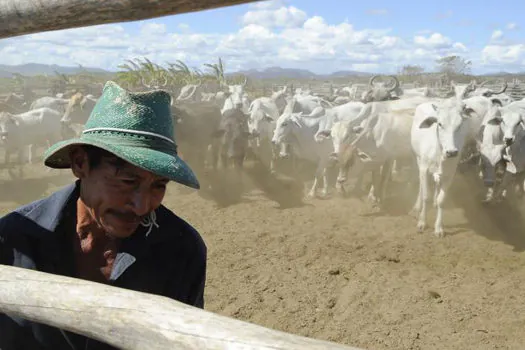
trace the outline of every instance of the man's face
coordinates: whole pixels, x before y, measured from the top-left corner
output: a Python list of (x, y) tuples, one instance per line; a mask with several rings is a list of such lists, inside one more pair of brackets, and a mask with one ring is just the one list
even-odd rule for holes
[(72, 153), (73, 172), (81, 181), (80, 198), (90, 218), (78, 218), (82, 220), (93, 221), (110, 236), (118, 238), (126, 238), (133, 234), (144, 217), (160, 206), (165, 194), (167, 184), (169, 180), (115, 158), (103, 157), (100, 163), (95, 168), (90, 169), (87, 153), (80, 148)]

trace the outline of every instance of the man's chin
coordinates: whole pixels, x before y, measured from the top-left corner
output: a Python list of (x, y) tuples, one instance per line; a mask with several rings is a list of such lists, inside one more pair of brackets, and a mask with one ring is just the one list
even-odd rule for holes
[(116, 238), (126, 238), (132, 235), (137, 229), (139, 225), (140, 224), (132, 223), (113, 223), (110, 225), (105, 226), (105, 230), (108, 236)]

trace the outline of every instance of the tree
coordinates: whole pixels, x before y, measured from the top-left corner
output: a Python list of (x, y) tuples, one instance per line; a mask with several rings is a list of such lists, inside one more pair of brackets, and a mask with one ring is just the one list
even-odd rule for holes
[(400, 75), (411, 76), (416, 76), (421, 74), (424, 72), (424, 68), (418, 65), (406, 65), (401, 68), (399, 73)]
[(436, 60), (439, 72), (449, 75), (465, 75), (470, 73), (472, 62), (461, 57), (454, 55), (450, 55), (452, 56), (447, 56), (440, 58)]

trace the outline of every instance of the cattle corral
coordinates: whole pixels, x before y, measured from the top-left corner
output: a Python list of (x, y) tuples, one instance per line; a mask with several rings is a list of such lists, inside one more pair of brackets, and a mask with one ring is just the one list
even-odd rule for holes
[[(311, 186), (312, 165), (303, 166), (300, 174), (291, 179), (271, 176), (250, 158), (245, 163), (242, 174), (244, 191), (240, 191), (235, 173), (230, 171), (214, 173), (194, 165), (202, 184), (201, 190), (195, 191), (171, 184), (165, 199), (165, 205), (190, 222), (202, 233), (209, 251), (206, 309), (224, 315), (292, 333), (370, 349), (432, 349), (455, 348), (467, 349), (494, 348), (517, 349), (522, 346), (521, 334), (525, 319), (519, 312), (525, 297), (521, 287), (525, 281), (525, 246), (523, 205), (514, 203), (482, 204), (479, 197), (480, 182), (474, 171), (459, 172), (456, 176), (445, 205), (445, 238), (437, 239), (429, 227), (422, 234), (416, 231), (416, 218), (409, 214), (417, 194), (417, 188), (406, 168), (396, 172), (381, 211), (369, 203), (364, 195), (352, 194), (344, 199), (332, 190), (327, 198), (303, 199), (305, 187)], [(8, 175), (6, 169), (0, 169), (0, 215), (22, 204), (42, 197), (74, 179), (67, 171), (46, 170), (36, 161), (31, 165), (25, 165), (24, 178)], [(189, 145), (180, 145), (181, 154), (189, 153)], [(429, 219), (435, 219), (433, 209)]]

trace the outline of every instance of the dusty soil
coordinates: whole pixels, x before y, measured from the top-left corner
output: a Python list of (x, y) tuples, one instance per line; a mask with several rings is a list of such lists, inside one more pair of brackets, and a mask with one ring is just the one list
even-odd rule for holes
[[(522, 349), (525, 318), (522, 313), (525, 308), (525, 229), (522, 211), (515, 206), (483, 207), (472, 193), (472, 186), (464, 175), (457, 177), (445, 214), (446, 238), (436, 239), (430, 229), (421, 234), (416, 231), (414, 218), (407, 214), (415, 196), (405, 181), (396, 180), (387, 210), (380, 212), (370, 206), (365, 199), (335, 197), (301, 202), (301, 187), (291, 182), (269, 182), (252, 171), (244, 177), (245, 194), (234, 191), (238, 183), (231, 175), (213, 181), (226, 187), (221, 190), (194, 192), (174, 184), (170, 186), (165, 204), (196, 227), (204, 237), (209, 251), (206, 310), (284, 331), (370, 349)], [(0, 215), (21, 204), (43, 197), (72, 179), (67, 172), (45, 172), (41, 166), (31, 166), (26, 179), (13, 181), (0, 168)], [(429, 216), (431, 228), (434, 215), (433, 209)]]

